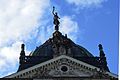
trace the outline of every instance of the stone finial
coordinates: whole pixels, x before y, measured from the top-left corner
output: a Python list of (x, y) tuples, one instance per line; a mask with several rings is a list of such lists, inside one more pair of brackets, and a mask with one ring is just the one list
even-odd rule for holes
[(98, 45), (99, 49), (100, 50), (104, 49), (103, 48), (101, 44)]
[(103, 49), (102, 44), (97, 45), (99, 46), (100, 53), (100, 57), (104, 57), (105, 55)]
[(21, 44), (21, 48), (20, 57), (19, 56), (20, 62), (19, 60), (20, 64), (21, 64), (25, 62), (25, 53), (24, 49), (25, 45), (23, 44)]
[(100, 59), (99, 61), (101, 66), (100, 68), (101, 70), (105, 70), (109, 71), (108, 66), (107, 68), (107, 63), (104, 51), (103, 52), (103, 48), (101, 44), (98, 45), (99, 49), (100, 53), (99, 51)]
[(65, 34), (65, 38), (67, 38), (67, 34)]
[(23, 44), (21, 44), (21, 50), (24, 51), (24, 49), (25, 45)]

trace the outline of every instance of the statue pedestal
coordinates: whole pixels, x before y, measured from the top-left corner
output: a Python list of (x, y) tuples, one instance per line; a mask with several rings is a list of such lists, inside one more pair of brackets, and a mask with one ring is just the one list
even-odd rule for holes
[(58, 36), (62, 36), (62, 33), (58, 31), (56, 31), (53, 33), (53, 37)]

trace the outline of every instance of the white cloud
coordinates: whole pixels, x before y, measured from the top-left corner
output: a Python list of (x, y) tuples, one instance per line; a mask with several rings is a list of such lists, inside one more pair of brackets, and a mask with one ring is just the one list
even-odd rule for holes
[(80, 7), (78, 8), (88, 8), (92, 6), (96, 7), (101, 6), (102, 3), (108, 0), (66, 0), (67, 2), (71, 4), (75, 4), (75, 5)]
[[(77, 37), (76, 38), (78, 30), (79, 27), (77, 22), (72, 19), (72, 17), (66, 16), (65, 16), (61, 18), (60, 30), (63, 34), (67, 34), (69, 38), (73, 40), (74, 41), (76, 41)], [(80, 33), (80, 32), (79, 31), (79, 33)]]
[(22, 40), (26, 40), (32, 37), (28, 34), (34, 34), (30, 32), (35, 32), (35, 30), (39, 27), (37, 26), (41, 24), (37, 22), (42, 18), (42, 17), (44, 13), (46, 8), (48, 8), (49, 4), (49, 0), (23, 0), (25, 1), (21, 0), (1, 0), (0, 3), (1, 7), (0, 5), (0, 46), (1, 46), (11, 41)]
[[(50, 4), (49, 0), (0, 0), (0, 77), (1, 77), (17, 70), (18, 66), (17, 67), (20, 51), (20, 46), (23, 41), (27, 41), (27, 40), (37, 36), (37, 32), (38, 32), (37, 28), (41, 25), (42, 25), (41, 20), (43, 23), (43, 21), (42, 17), (44, 16), (43, 14), (45, 13), (46, 9), (48, 9)], [(12, 46), (11, 44), (12, 42)], [(29, 52), (28, 50), (27, 52)]]
[[(3, 75), (7, 75), (14, 72), (18, 70), (19, 59), (21, 48), (21, 44), (24, 42), (18, 41), (16, 42), (15, 42), (10, 46), (1, 48), (0, 51), (0, 77), (5, 76)], [(31, 51), (26, 51), (26, 55), (27, 54)]]
[[(0, 76), (4, 76), (2, 75), (9, 73), (13, 70), (14, 70), (14, 67), (17, 71), (17, 69), (15, 68), (17, 64), (19, 60), (20, 50), (20, 45), (23, 43), (21, 42), (17, 42), (13, 44), (11, 45), (13, 46), (5, 47), (1, 48), (0, 51), (0, 73), (1, 75)], [(6, 72), (6, 73), (5, 74), (5, 72)]]
[[(53, 35), (52, 34), (54, 31), (52, 27), (53, 26), (49, 26), (49, 24), (47, 27), (43, 26), (41, 26), (40, 30), (42, 31), (39, 31), (39, 35), (37, 39), (37, 42), (35, 43), (39, 43), (39, 42), (43, 43), (49, 38)], [(42, 35), (41, 36), (41, 34), (42, 34)]]

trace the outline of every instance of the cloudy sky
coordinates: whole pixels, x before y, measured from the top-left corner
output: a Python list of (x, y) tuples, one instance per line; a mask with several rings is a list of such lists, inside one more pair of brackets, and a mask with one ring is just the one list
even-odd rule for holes
[(103, 45), (105, 54), (107, 58), (108, 66), (111, 72), (118, 74), (118, 0), (0, 0), (0, 77), (2, 77), (15, 72), (17, 71), (19, 64), (20, 46), (23, 42), (26, 46), (26, 56), (38, 46), (45, 42), (50, 36), (51, 38), (53, 31), (54, 33), (53, 20), (53, 16), (51, 12), (52, 11), (52, 7), (55, 6), (57, 11), (60, 18), (60, 31), (64, 34), (68, 34), (68, 37), (74, 41), (75, 43), (80, 45), (84, 47), (89, 51), (95, 56), (99, 56), (98, 44), (100, 43)]

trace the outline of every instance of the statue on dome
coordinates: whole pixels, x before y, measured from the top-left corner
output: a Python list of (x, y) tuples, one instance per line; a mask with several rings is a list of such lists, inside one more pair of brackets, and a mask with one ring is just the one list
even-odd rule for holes
[(59, 29), (59, 25), (60, 23), (58, 19), (60, 19), (57, 13), (58, 12), (53, 12), (55, 11), (55, 7), (53, 5), (53, 11), (52, 12), (54, 17), (54, 21), (53, 22), (55, 26), (55, 30), (58, 31)]

